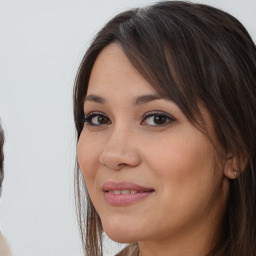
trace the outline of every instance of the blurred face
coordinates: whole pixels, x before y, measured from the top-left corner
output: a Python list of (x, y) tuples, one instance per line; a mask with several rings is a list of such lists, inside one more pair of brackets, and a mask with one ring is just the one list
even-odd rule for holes
[[(222, 168), (217, 169), (214, 163), (215, 151), (209, 139), (190, 122), (176, 104), (169, 99), (161, 98), (148, 82), (135, 70), (121, 49), (117, 44), (111, 44), (101, 52), (95, 63), (90, 77), (88, 91), (84, 105), (85, 123), (78, 144), (78, 160), (92, 202), (101, 219), (104, 230), (111, 239), (120, 242), (170, 240), (182, 236), (205, 232), (204, 236), (217, 226), (222, 217), (227, 189)], [(206, 121), (211, 119), (205, 115)], [(210, 120), (208, 125), (212, 130)]]

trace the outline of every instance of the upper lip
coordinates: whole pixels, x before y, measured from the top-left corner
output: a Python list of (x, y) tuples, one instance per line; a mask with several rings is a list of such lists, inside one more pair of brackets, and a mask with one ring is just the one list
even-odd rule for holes
[(149, 187), (145, 187), (131, 182), (107, 182), (103, 184), (102, 189), (105, 193), (106, 191), (121, 190), (130, 190), (143, 191), (147, 192), (152, 191), (154, 191), (154, 189)]

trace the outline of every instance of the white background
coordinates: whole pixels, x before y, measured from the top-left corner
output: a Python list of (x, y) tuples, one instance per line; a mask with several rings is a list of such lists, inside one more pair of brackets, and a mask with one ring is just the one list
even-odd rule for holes
[[(0, 207), (0, 226), (12, 249), (14, 256), (81, 256), (82, 254), (75, 214), (73, 184), (73, 179), (75, 156), (75, 136), (72, 112), (72, 87), (77, 68), (84, 53), (90, 41), (102, 25), (115, 14), (128, 8), (146, 5), (156, 1), (142, 0), (44, 0), (0, 0), (0, 114), (6, 135), (5, 156), (5, 178)], [(213, 5), (229, 12), (239, 19), (245, 26), (256, 42), (256, 0), (245, 0), (241, 1), (229, 0), (204, 1), (200, 2)], [(106, 245), (109, 255), (114, 254), (114, 246), (110, 243)]]

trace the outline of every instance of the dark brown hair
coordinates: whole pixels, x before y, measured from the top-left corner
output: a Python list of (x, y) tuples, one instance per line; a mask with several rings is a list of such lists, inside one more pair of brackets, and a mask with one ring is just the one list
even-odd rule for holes
[(4, 134), (0, 123), (0, 193), (1, 195), (2, 184), (4, 176), (4, 156), (3, 152), (4, 138)]
[[(77, 76), (74, 91), (74, 116), (78, 140), (83, 127), (83, 105), (87, 90), (90, 74), (95, 61), (102, 49), (113, 42), (118, 43), (134, 66), (140, 73), (160, 94), (170, 98), (176, 103), (192, 123), (196, 124), (198, 119), (201, 115), (199, 105), (203, 106), (210, 114), (221, 150), (235, 158), (240, 166), (238, 179), (230, 182), (230, 189), (223, 226), (223, 235), (208, 255), (221, 256), (256, 256), (256, 190), (255, 171), (256, 157), (255, 153), (256, 139), (256, 47), (249, 34), (240, 22), (232, 16), (218, 9), (206, 5), (190, 3), (179, 1), (167, 1), (155, 4), (146, 8), (130, 10), (122, 13), (110, 20), (97, 35), (91, 44), (82, 61)], [(90, 256), (102, 256), (102, 227), (100, 219), (87, 193), (83, 178), (77, 167), (76, 178), (76, 192), (78, 216), (82, 238), (86, 254)]]

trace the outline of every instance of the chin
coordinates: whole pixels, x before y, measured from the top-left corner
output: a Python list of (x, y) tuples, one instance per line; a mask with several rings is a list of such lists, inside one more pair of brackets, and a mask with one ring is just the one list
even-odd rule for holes
[(126, 225), (118, 223), (113, 223), (107, 222), (109, 223), (102, 223), (104, 232), (105, 232), (110, 239), (116, 242), (121, 243), (132, 243), (137, 242), (139, 238), (138, 234), (140, 234), (140, 232), (137, 227), (136, 229), (134, 228), (130, 225)]

